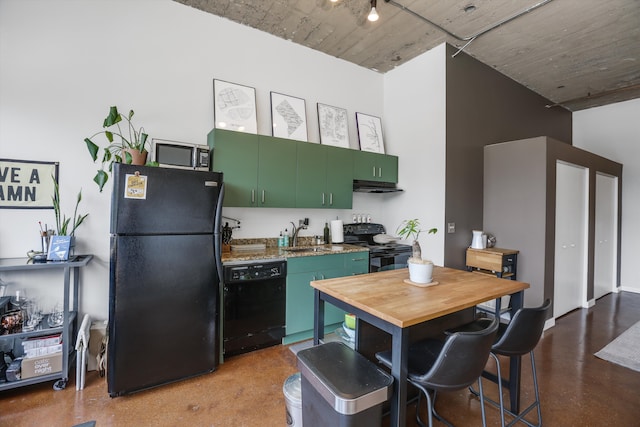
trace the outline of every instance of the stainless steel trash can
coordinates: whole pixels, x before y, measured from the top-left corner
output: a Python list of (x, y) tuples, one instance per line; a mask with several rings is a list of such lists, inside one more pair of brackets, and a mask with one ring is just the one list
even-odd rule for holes
[(286, 425), (289, 427), (303, 427), (302, 414), (301, 391), (301, 375), (299, 371), (286, 379), (283, 386), (283, 393), (285, 397), (286, 411)]
[(341, 342), (331, 342), (297, 352), (298, 367), (301, 373), (303, 423), (305, 427), (376, 427), (381, 425), (383, 403), (388, 400), (393, 382), (393, 378), (367, 359)]

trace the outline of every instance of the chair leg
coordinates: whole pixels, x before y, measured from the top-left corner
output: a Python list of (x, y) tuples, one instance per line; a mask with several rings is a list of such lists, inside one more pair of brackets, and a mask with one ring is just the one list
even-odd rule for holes
[[(510, 427), (520, 421), (530, 427), (541, 427), (542, 425), (541, 409), (540, 402), (536, 368), (534, 355), (532, 350), (530, 353), (532, 369), (532, 375), (534, 388), (535, 400), (530, 406), (523, 410), (517, 415), (505, 408), (502, 393), (502, 385), (501, 368), (499, 362), (499, 360), (495, 354), (491, 353), (490, 354), (496, 362), (497, 368), (498, 387), (499, 397), (499, 402), (496, 402), (486, 396), (484, 400), (488, 402), (494, 406), (499, 408), (501, 412), (501, 422), (502, 427), (505, 427), (505, 417), (505, 413), (514, 418), (506, 426), (506, 427)], [(534, 424), (524, 418), (534, 407), (537, 409), (538, 419), (538, 423)], [(476, 396), (483, 397), (482, 391), (478, 392), (471, 387), (469, 387), (470, 392)]]
[[(420, 406), (422, 391), (419, 391), (418, 393), (418, 397), (416, 407), (416, 420), (417, 424), (421, 427), (426, 427), (422, 420), (421, 420), (419, 412), (420, 410)], [(427, 406), (427, 410), (428, 412), (428, 408)]]
[[(528, 407), (517, 415), (514, 414), (507, 410), (505, 410), (507, 413), (514, 417), (514, 420), (509, 423), (508, 426), (509, 427), (520, 421), (530, 427), (542, 427), (541, 407), (540, 402), (536, 368), (535, 363), (534, 351), (531, 351), (530, 354), (532, 369), (532, 374), (534, 387), (535, 401)], [(538, 422), (536, 425), (523, 418), (536, 406), (538, 417)]]
[(441, 422), (449, 427), (455, 427), (450, 422), (436, 412), (435, 405), (437, 393), (435, 390), (434, 392), (432, 404), (432, 412), (435, 417)]
[(478, 379), (479, 389), (480, 399), (481, 409), (482, 419), (482, 423), (483, 427), (486, 427), (486, 416), (485, 412), (484, 399), (482, 382), (482, 378), (481, 375)]
[(503, 394), (502, 391), (503, 389), (502, 384), (501, 369), (500, 362), (498, 358), (494, 353), (490, 353), (490, 356), (492, 356), (495, 362), (497, 367), (498, 389), (499, 398), (499, 402), (501, 421), (501, 427), (505, 427), (504, 408)]

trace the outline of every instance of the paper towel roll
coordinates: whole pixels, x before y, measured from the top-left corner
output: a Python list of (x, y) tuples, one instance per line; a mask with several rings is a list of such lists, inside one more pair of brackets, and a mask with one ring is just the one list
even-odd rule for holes
[(344, 242), (344, 238), (343, 221), (341, 220), (332, 220), (331, 223), (331, 242), (334, 243), (342, 243)]

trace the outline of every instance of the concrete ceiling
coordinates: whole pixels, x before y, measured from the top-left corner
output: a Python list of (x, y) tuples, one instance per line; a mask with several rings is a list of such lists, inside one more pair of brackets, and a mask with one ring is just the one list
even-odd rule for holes
[(461, 49), (474, 35), (479, 35), (464, 48), (464, 52), (488, 65), (560, 106), (575, 111), (640, 97), (640, 0), (390, 0), (377, 0), (378, 22), (367, 21), (372, 0), (217, 0), (174, 0), (180, 3), (220, 16), (382, 73), (387, 72), (445, 41)]

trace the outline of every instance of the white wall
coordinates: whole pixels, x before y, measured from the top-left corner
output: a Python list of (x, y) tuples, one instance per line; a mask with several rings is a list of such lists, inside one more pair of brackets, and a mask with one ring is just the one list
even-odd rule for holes
[(580, 111), (573, 114), (573, 141), (574, 145), (623, 164), (622, 196), (621, 241), (621, 285), (623, 290), (640, 292), (640, 272), (637, 268), (636, 264), (640, 254), (638, 243), (640, 239), (640, 199), (637, 194), (640, 184), (640, 99), (633, 100)]
[[(309, 141), (319, 142), (316, 106), (318, 102), (345, 108), (349, 111), (351, 148), (358, 148), (355, 111), (383, 117), (383, 75), (264, 33), (168, 0), (28, 0), (1, 0), (0, 7), (0, 158), (59, 162), (62, 209), (71, 215), (76, 194), (82, 188), (83, 200), (79, 210), (90, 215), (77, 233), (78, 252), (95, 254), (94, 260), (82, 273), (81, 308), (95, 317), (106, 319), (108, 308), (109, 214), (111, 184), (101, 194), (92, 180), (98, 165), (92, 164), (82, 139), (98, 131), (110, 105), (117, 105), (121, 111), (136, 110), (135, 123), (154, 137), (205, 143), (207, 134), (213, 126), (212, 80), (221, 79), (256, 88), (258, 115), (258, 133), (270, 135), (270, 90), (306, 99)], [(224, 215), (242, 219), (242, 229), (234, 231), (234, 237), (274, 237), (293, 220), (309, 216), (312, 227), (301, 235), (321, 234), (324, 222), (337, 216), (347, 221), (352, 211), (260, 209), (225, 209)], [(38, 221), (51, 224), (54, 220), (52, 210), (0, 210), (0, 257), (22, 257), (29, 249), (38, 248)], [(353, 212), (370, 212), (377, 221), (387, 214), (376, 195), (357, 195)], [(13, 275), (9, 280), (21, 286), (29, 279)], [(387, 136), (388, 152), (397, 152)]]
[(445, 126), (446, 114), (445, 82), (446, 76), (446, 46), (443, 44), (385, 74), (384, 86), (385, 124), (386, 130), (385, 139), (392, 141), (389, 152), (400, 156), (399, 169), (399, 187), (404, 189), (405, 193), (389, 195), (389, 207), (384, 218), (390, 229), (393, 224), (393, 231), (404, 219), (419, 218), (423, 229), (436, 227), (440, 230), (435, 236), (423, 233), (420, 237), (423, 258), (431, 259), (438, 265), (443, 265), (444, 259), (445, 168), (446, 144)]

